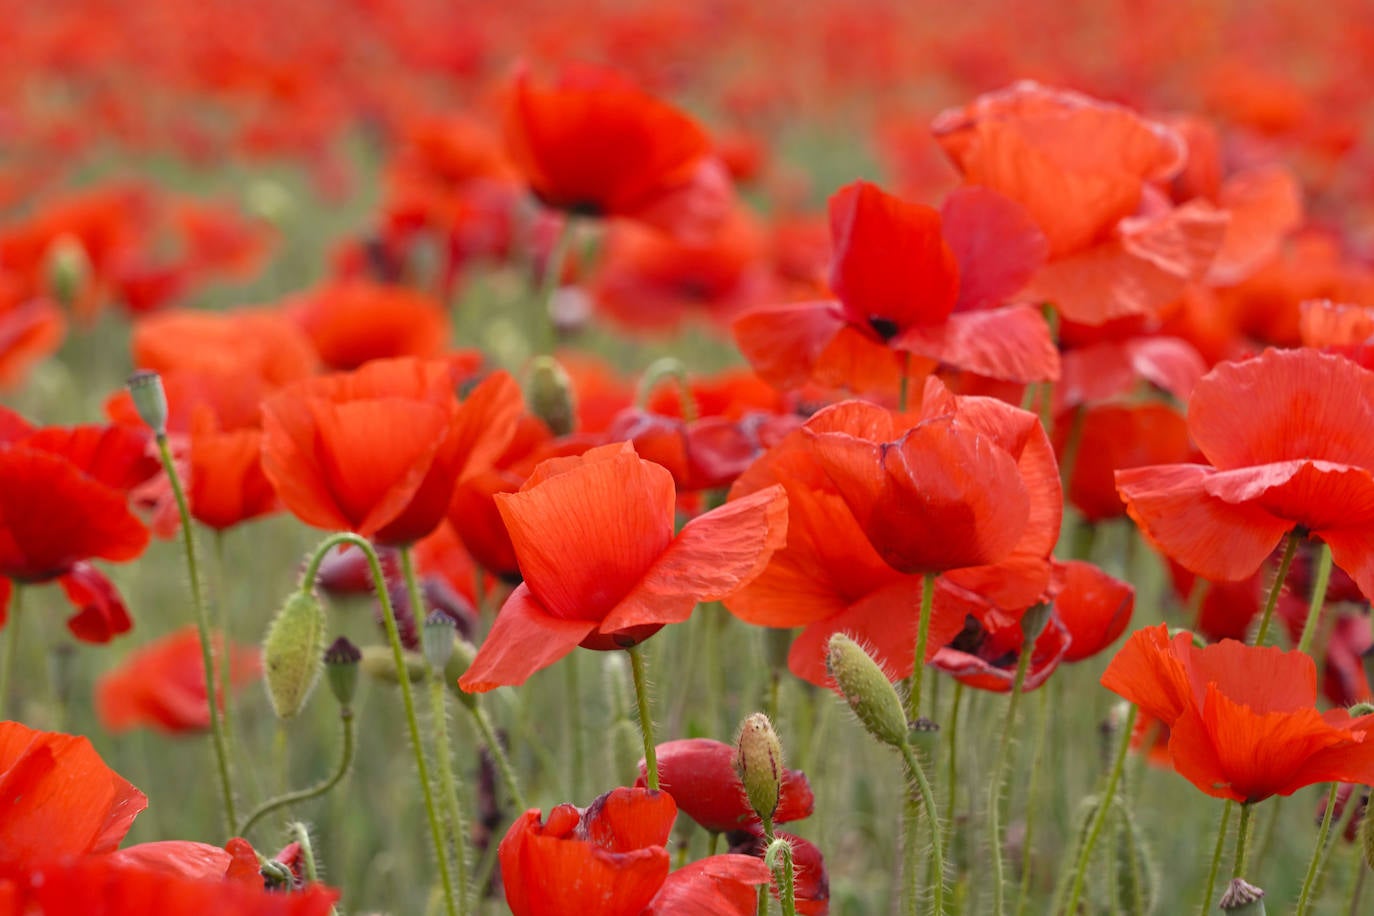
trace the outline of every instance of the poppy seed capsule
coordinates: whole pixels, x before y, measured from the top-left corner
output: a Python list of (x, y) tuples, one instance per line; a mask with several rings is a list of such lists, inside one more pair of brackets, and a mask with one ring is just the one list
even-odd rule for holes
[(770, 824), (779, 804), (784, 766), (780, 741), (768, 717), (762, 713), (754, 713), (742, 722), (736, 744), (734, 766), (752, 808), (765, 824)]
[(359, 664), (362, 658), (362, 653), (347, 637), (339, 636), (324, 653), (325, 671), (331, 691), (340, 705), (346, 707), (351, 704), (356, 692)]
[(277, 717), (287, 719), (294, 717), (304, 705), (319, 676), (323, 663), (323, 638), (326, 622), (323, 607), (313, 593), (295, 590), (270, 624), (263, 646), (264, 673), (270, 699)]
[(125, 380), (138, 416), (160, 437), (165, 435), (168, 412), (167, 400), (161, 377), (156, 371), (141, 370), (133, 373)]
[(1228, 886), (1220, 901), (1220, 909), (1233, 916), (1265, 916), (1266, 911), (1263, 899), (1265, 891), (1239, 878), (1233, 878)]
[(443, 672), (454, 651), (456, 627), (454, 620), (446, 614), (434, 610), (426, 617), (421, 634), (421, 642), (424, 655), (426, 659), (436, 672)]
[(576, 417), (571, 380), (566, 371), (557, 360), (549, 356), (537, 356), (532, 360), (527, 387), (527, 402), (530, 412), (543, 421), (555, 436), (567, 435), (573, 431)]
[(882, 669), (862, 647), (843, 633), (836, 633), (828, 641), (826, 656), (826, 667), (831, 677), (866, 730), (881, 742), (900, 749), (908, 743), (908, 726), (897, 691)]

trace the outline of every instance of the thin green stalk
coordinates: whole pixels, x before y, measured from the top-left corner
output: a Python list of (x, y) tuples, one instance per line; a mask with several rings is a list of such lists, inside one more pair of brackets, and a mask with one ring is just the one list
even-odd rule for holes
[(565, 678), (563, 704), (564, 719), (571, 760), (569, 771), (571, 785), (569, 797), (580, 798), (585, 781), (585, 756), (583, 739), (582, 708), (579, 665), (580, 653), (574, 652), (562, 662)]
[(1359, 916), (1361, 911), (1360, 904), (1363, 889), (1366, 877), (1369, 871), (1369, 867), (1364, 860), (1363, 856), (1357, 853), (1356, 860), (1356, 866), (1357, 872), (1353, 884), (1347, 912), (1349, 916)]
[(8, 703), (11, 675), (18, 663), (22, 614), (22, 600), (25, 587), (14, 583), (6, 632), (6, 648), (0, 668), (0, 719), (8, 718)]
[(1072, 914), (1078, 912), (1078, 902), (1081, 895), (1092, 851), (1110, 814), (1117, 785), (1120, 780), (1139, 709), (1132, 705), (1124, 724), (1112, 766), (1089, 832), (1078, 852), (1073, 871), (1073, 883), (1065, 912)]
[[(782, 875), (778, 891), (778, 896), (783, 916), (796, 916), (794, 863), (790, 843), (783, 844), (782, 861), (774, 873)], [(766, 828), (765, 836), (770, 850), (776, 838), (770, 822), (765, 822)]]
[(946, 755), (946, 789), (948, 797), (946, 818), (951, 825), (955, 822), (955, 816), (957, 779), (959, 771), (957, 755), (957, 746), (959, 715), (964, 692), (964, 683), (956, 680), (947, 732), (948, 736)]
[(649, 789), (656, 791), (659, 787), (659, 776), (649, 703), (647, 681), (645, 673), (641, 647), (637, 644), (627, 650), (630, 657), (641, 731), (644, 743), (646, 770), (646, 782)]
[[(918, 895), (916, 891), (916, 881), (919, 870), (920, 852), (918, 842), (918, 829), (920, 806), (920, 800), (915, 787), (908, 785), (903, 806), (901, 874), (903, 889), (903, 911), (906, 916), (918, 916)], [(931, 884), (938, 880), (932, 869), (929, 868)]]
[(216, 605), (217, 626), (220, 637), (217, 664), (221, 694), (224, 698), (221, 714), (226, 743), (233, 747), (233, 731), (230, 699), (232, 687), (232, 648), (230, 637), (228, 603), (225, 599), (226, 591), (224, 587), (226, 567), (224, 545), (225, 534), (223, 530), (215, 530), (213, 538), (215, 561), (215, 594), (220, 597)]
[(576, 232), (576, 217), (566, 215), (547, 257), (539, 284), (537, 306), (540, 312), (534, 333), (538, 336), (539, 345), (535, 348), (536, 353), (552, 354), (556, 341), (552, 311), (553, 300), (559, 288), (565, 262)]
[(708, 842), (707, 857), (716, 855), (721, 837), (721, 833), (714, 831), (710, 831), (708, 837)]
[[(455, 897), (444, 847), (443, 836), (435, 803), (410, 681), (408, 677), (400, 676), (398, 681), (432, 841), (437, 859), (446, 910), (449, 916), (456, 916)], [(376, 593), (383, 612), (384, 627), (392, 650), (393, 662), (397, 672), (405, 672), (407, 668), (394, 610), (388, 591), (383, 570), (374, 547), (367, 539), (352, 533), (339, 533), (326, 538), (317, 548), (308, 565), (303, 583), (311, 587), (325, 552), (340, 544), (350, 544), (362, 550), (368, 562)]]
[(509, 795), (517, 810), (521, 812), (528, 810), (528, 806), (517, 777), (508, 757), (500, 743), (485, 709), (478, 703), (473, 703), (469, 708), (483, 740), (487, 746)]
[(1227, 799), (1223, 808), (1205, 888), (1200, 911), (1201, 916), (1207, 916), (1214, 908), (1213, 897), (1226, 837), (1229, 830), (1229, 824), (1232, 811), (1235, 804), (1233, 800)]
[(902, 351), (902, 358), (898, 405), (898, 410), (905, 413), (908, 409), (910, 382), (910, 371), (912, 354), (908, 351)]
[(455, 890), (457, 894), (459, 913), (469, 912), (470, 890), (468, 881), (467, 834), (460, 801), (458, 780), (454, 772), (451, 745), (448, 734), (448, 712), (446, 704), (446, 691), (442, 671), (431, 668), (428, 679), (430, 692), (431, 716), (441, 801), (453, 851), (455, 867)]
[[(943, 831), (934, 794), (924, 770), (917, 756), (908, 742), (903, 742), (900, 748), (909, 774), (916, 781), (924, 810), (928, 819), (931, 836), (930, 860), (936, 864), (935, 871), (937, 878), (933, 885), (933, 907), (932, 912), (938, 916), (943, 913), (943, 901), (945, 878), (945, 867)], [(908, 896), (914, 896), (914, 888), (907, 887)]]
[(1272, 616), (1298, 546), (1303, 537), (1302, 528), (1295, 528), (1286, 537), (1285, 548), (1268, 595), (1253, 645), (1264, 646)]
[(351, 766), (356, 749), (354, 719), (354, 712), (349, 707), (341, 707), (340, 716), (343, 727), (343, 739), (340, 760), (335, 770), (329, 777), (313, 786), (279, 795), (264, 802), (250, 813), (240, 828), (239, 833), (246, 836), (262, 818), (282, 808), (323, 796), (338, 784), (347, 774)]
[(919, 623), (913, 659), (913, 670), (907, 684), (907, 719), (914, 722), (919, 716), (923, 675), (925, 664), (924, 659), (928, 640), (930, 619), (932, 615), (935, 587), (938, 576), (933, 573), (927, 573), (923, 576)]
[[(1317, 842), (1307, 870), (1296, 910), (1297, 916), (1303, 916), (1307, 911), (1322, 854), (1327, 842), (1334, 813), (1339, 783), (1333, 782), (1328, 793), (1325, 810), (1319, 831)], [(1353, 798), (1350, 803), (1355, 803)]]
[(1038, 790), (1043, 764), (1043, 758), (1049, 721), (1050, 693), (1042, 689), (1038, 695), (1038, 705), (1035, 742), (1032, 754), (1032, 764), (1026, 793), (1027, 799), (1020, 879), (1015, 916), (1024, 914), (1029, 903), (1030, 881), (1034, 843), (1033, 827), (1035, 823), (1036, 804), (1039, 794)]
[(1302, 652), (1309, 652), (1312, 646), (1312, 640), (1317, 631), (1319, 620), (1324, 609), (1326, 595), (1332, 570), (1332, 555), (1328, 545), (1323, 541), (1318, 551), (1313, 588), (1310, 598), (1308, 613), (1297, 648)]
[(1234, 878), (1242, 878), (1244, 874), (1252, 814), (1254, 805), (1249, 803), (1241, 803), (1241, 812), (1237, 835), (1232, 873)]
[[(166, 433), (158, 432), (156, 438), (160, 457), (172, 490), (179, 514), (183, 547), (187, 565), (201, 650), (211, 734), (216, 760), (223, 807), (228, 832), (231, 836), (239, 834), (232, 784), (231, 762), (227, 740), (216, 696), (216, 675), (210, 633), (209, 615), (202, 590), (194, 540), (193, 521), (183, 487), (173, 461)], [(228, 694), (223, 698), (227, 705)]]
[(1360, 787), (1352, 785), (1352, 793), (1338, 819), (1333, 821), (1333, 830), (1323, 848), (1318, 866), (1317, 876), (1313, 891), (1314, 899), (1320, 898), (1327, 875), (1327, 868), (1333, 849), (1339, 845), (1338, 838), (1343, 836), (1358, 812)]
[(1277, 826), (1286, 797), (1282, 796), (1275, 796), (1268, 804), (1269, 813), (1266, 825), (1256, 853), (1251, 858), (1252, 865), (1256, 874), (1263, 874), (1263, 868), (1277, 831)]
[(1003, 861), (1003, 840), (1001, 824), (1001, 811), (1009, 754), (1011, 734), (1014, 730), (1019, 703), (1034, 646), (1032, 639), (1026, 639), (1021, 649), (1005, 720), (994, 765), (988, 800), (992, 859), (992, 877), (994, 892), (994, 912), (999, 916), (1005, 912), (1005, 883)]
[(1080, 404), (1073, 409), (1071, 423), (1060, 462), (1060, 470), (1061, 484), (1066, 494), (1069, 488), (1075, 468), (1082, 441), (1084, 429), (1086, 423), (1087, 409)]

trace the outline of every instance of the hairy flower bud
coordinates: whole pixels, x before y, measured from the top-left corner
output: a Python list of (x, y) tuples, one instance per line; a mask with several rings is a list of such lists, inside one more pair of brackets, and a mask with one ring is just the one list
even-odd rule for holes
[(574, 430), (576, 417), (571, 378), (554, 357), (540, 355), (532, 360), (527, 387), (527, 401), (530, 412), (543, 421), (555, 436), (566, 435)]
[(289, 597), (270, 625), (263, 646), (264, 672), (269, 695), (276, 715), (284, 719), (292, 718), (300, 711), (314, 686), (322, 668), (323, 637), (326, 623), (323, 607), (312, 592), (297, 590)]
[(770, 824), (779, 804), (784, 768), (780, 741), (768, 717), (762, 713), (755, 713), (746, 718), (742, 724), (737, 738), (734, 765), (751, 806), (765, 824)]
[(908, 744), (908, 726), (897, 691), (882, 669), (863, 648), (843, 633), (836, 633), (829, 640), (826, 656), (827, 670), (855, 714), (868, 732), (880, 741), (898, 748)]

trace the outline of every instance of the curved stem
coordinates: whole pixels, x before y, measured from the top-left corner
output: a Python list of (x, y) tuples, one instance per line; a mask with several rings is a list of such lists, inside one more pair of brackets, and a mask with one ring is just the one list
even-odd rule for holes
[(528, 810), (528, 806), (509, 758), (506, 754), (484, 709), (475, 702), (469, 708), (480, 733), (489, 750), (514, 805), (520, 813)]
[(1033, 654), (1033, 641), (1027, 639), (1023, 645), (1018, 662), (1009, 703), (994, 765), (988, 800), (993, 867), (994, 911), (999, 916), (1004, 912), (1004, 896), (1003, 839), (1000, 821), (1003, 791), (1009, 757), (1010, 738), (1014, 728), (1018, 706), (1030, 660)]
[(1303, 536), (1300, 528), (1295, 528), (1287, 535), (1285, 548), (1268, 595), (1253, 645), (1264, 646), (1272, 616), (1298, 546)]
[(1124, 768), (1125, 757), (1130, 745), (1135, 722), (1138, 714), (1138, 708), (1132, 705), (1125, 722), (1109, 776), (1088, 834), (1078, 852), (1073, 871), (1073, 882), (1065, 913), (1078, 913), (1078, 902), (1081, 895), (1092, 851), (1111, 811), (1113, 799)]
[(930, 618), (932, 614), (935, 586), (938, 576), (933, 573), (927, 573), (923, 576), (922, 593), (918, 630), (913, 659), (913, 670), (908, 682), (906, 713), (908, 720), (913, 721), (919, 717), (923, 675), (925, 665), (924, 658), (928, 639)]
[(313, 786), (279, 795), (261, 804), (250, 813), (239, 830), (240, 834), (247, 835), (261, 819), (271, 813), (287, 806), (311, 800), (327, 793), (343, 779), (351, 767), (355, 751), (354, 713), (349, 707), (343, 707), (340, 711), (340, 718), (343, 725), (343, 741), (339, 764), (329, 777)]
[(12, 586), (13, 592), (6, 629), (6, 646), (3, 660), (0, 664), (0, 719), (8, 718), (8, 704), (11, 676), (18, 663), (21, 628), (23, 587), (16, 583)]
[(453, 849), (455, 865), (455, 890), (458, 897), (459, 913), (468, 913), (469, 901), (467, 846), (467, 833), (460, 803), (458, 780), (454, 773), (451, 747), (448, 735), (448, 716), (445, 687), (441, 671), (431, 668), (429, 680), (432, 725), (441, 799)]
[[(211, 642), (209, 616), (203, 595), (194, 541), (193, 522), (183, 487), (173, 461), (166, 433), (157, 433), (156, 440), (162, 464), (170, 484), (179, 514), (183, 546), (189, 577), (201, 650), (211, 735), (216, 758), (223, 807), (228, 831), (231, 836), (239, 834), (232, 786), (231, 765), (224, 726), (220, 714), (217, 698), (215, 665)], [(221, 700), (227, 704), (228, 694)]]
[[(1339, 783), (1333, 782), (1327, 796), (1326, 805), (1317, 840), (1304, 880), (1296, 911), (1297, 916), (1303, 916), (1307, 911), (1323, 850), (1327, 842), (1334, 813)], [(1354, 803), (1353, 798), (1350, 803)]]
[(646, 782), (649, 789), (656, 791), (659, 787), (659, 776), (649, 703), (647, 682), (641, 648), (637, 644), (627, 650), (630, 657), (640, 725), (644, 744), (646, 768)]
[(1229, 823), (1232, 810), (1235, 804), (1233, 800), (1227, 799), (1223, 808), (1205, 888), (1200, 912), (1201, 916), (1207, 916), (1213, 909), (1213, 897), (1226, 837), (1229, 829)]
[(1310, 597), (1308, 613), (1297, 648), (1302, 652), (1309, 652), (1323, 611), (1332, 568), (1332, 558), (1329, 546), (1322, 541), (1318, 554), (1312, 593)]
[[(924, 810), (930, 823), (931, 843), (931, 860), (935, 865), (934, 870), (937, 876), (933, 886), (933, 913), (937, 916), (943, 912), (943, 899), (945, 879), (945, 869), (943, 832), (933, 792), (922, 765), (908, 742), (903, 742), (901, 750), (908, 772), (916, 781)], [(908, 887), (908, 892), (914, 896), (912, 889)]]
[[(777, 871), (783, 876), (778, 889), (778, 894), (783, 916), (796, 916), (794, 864), (790, 843), (787, 843), (782, 854), (782, 862)], [(770, 845), (775, 838), (770, 827), (768, 837)]]
[(646, 410), (654, 388), (665, 378), (671, 377), (676, 383), (682, 422), (686, 424), (694, 423), (698, 417), (696, 401), (691, 389), (690, 382), (685, 365), (677, 357), (667, 356), (654, 361), (643, 371), (636, 395), (636, 407)]
[[(433, 796), (410, 679), (401, 675), (398, 680), (412, 748), (443, 889), (446, 911), (451, 916), (456, 916), (456, 905), (441, 828)], [(375, 549), (367, 539), (352, 533), (339, 533), (326, 538), (317, 548), (309, 563), (303, 585), (313, 587), (314, 577), (325, 553), (337, 545), (346, 543), (362, 549), (368, 562), (376, 593), (383, 612), (384, 627), (390, 644), (396, 672), (408, 671), (393, 607), (386, 584), (384, 573)]]

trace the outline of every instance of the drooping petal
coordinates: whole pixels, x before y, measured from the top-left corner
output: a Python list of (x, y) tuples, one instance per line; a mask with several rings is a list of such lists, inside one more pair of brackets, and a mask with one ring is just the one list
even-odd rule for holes
[(1180, 642), (1192, 638), (1187, 634), (1182, 634), (1174, 640), (1170, 640), (1167, 625), (1138, 629), (1116, 653), (1101, 678), (1102, 685), (1140, 707), (1142, 712), (1171, 726), (1193, 702), (1193, 690), (1188, 677), (1188, 669), (1179, 657)]
[(993, 308), (1002, 304), (1021, 290), (1049, 254), (1047, 240), (1026, 209), (1011, 199), (987, 187), (965, 186), (950, 192), (941, 206), (942, 232), (959, 266), (959, 289), (955, 312)]
[(1075, 662), (1092, 657), (1116, 640), (1128, 625), (1134, 606), (1135, 593), (1132, 586), (1107, 574), (1094, 565), (1081, 561), (1067, 561), (1056, 572), (1062, 588), (1054, 600), (1055, 614), (1069, 632), (1071, 639), (1064, 661)]
[(595, 621), (568, 619), (550, 615), (531, 593), (527, 584), (522, 584), (514, 590), (503, 606), (467, 672), (459, 680), (459, 686), (466, 692), (485, 692), (496, 687), (521, 684), (533, 673), (549, 666), (569, 653), (597, 627)]
[(732, 326), (735, 341), (743, 355), (758, 374), (772, 385), (785, 390), (802, 387), (810, 380), (821, 356), (846, 324), (836, 302), (805, 302), (756, 308), (736, 319)]
[(68, 599), (79, 612), (67, 620), (67, 626), (75, 637), (85, 642), (100, 643), (108, 642), (113, 637), (129, 631), (133, 627), (127, 609), (113, 583), (100, 571), (88, 563), (80, 562), (71, 566), (67, 572), (59, 578), (59, 582)]
[(943, 324), (931, 326), (917, 325), (906, 330), (893, 339), (892, 346), (953, 368), (1000, 380), (1023, 383), (1056, 380), (1060, 370), (1059, 353), (1051, 338), (1048, 326), (1040, 312), (1031, 306), (1017, 305), (1001, 308), (952, 313)]
[(642, 916), (752, 916), (756, 912), (758, 900), (755, 888), (770, 881), (770, 871), (759, 857), (734, 854), (713, 856), (693, 862), (671, 873), (647, 908), (643, 911)]

